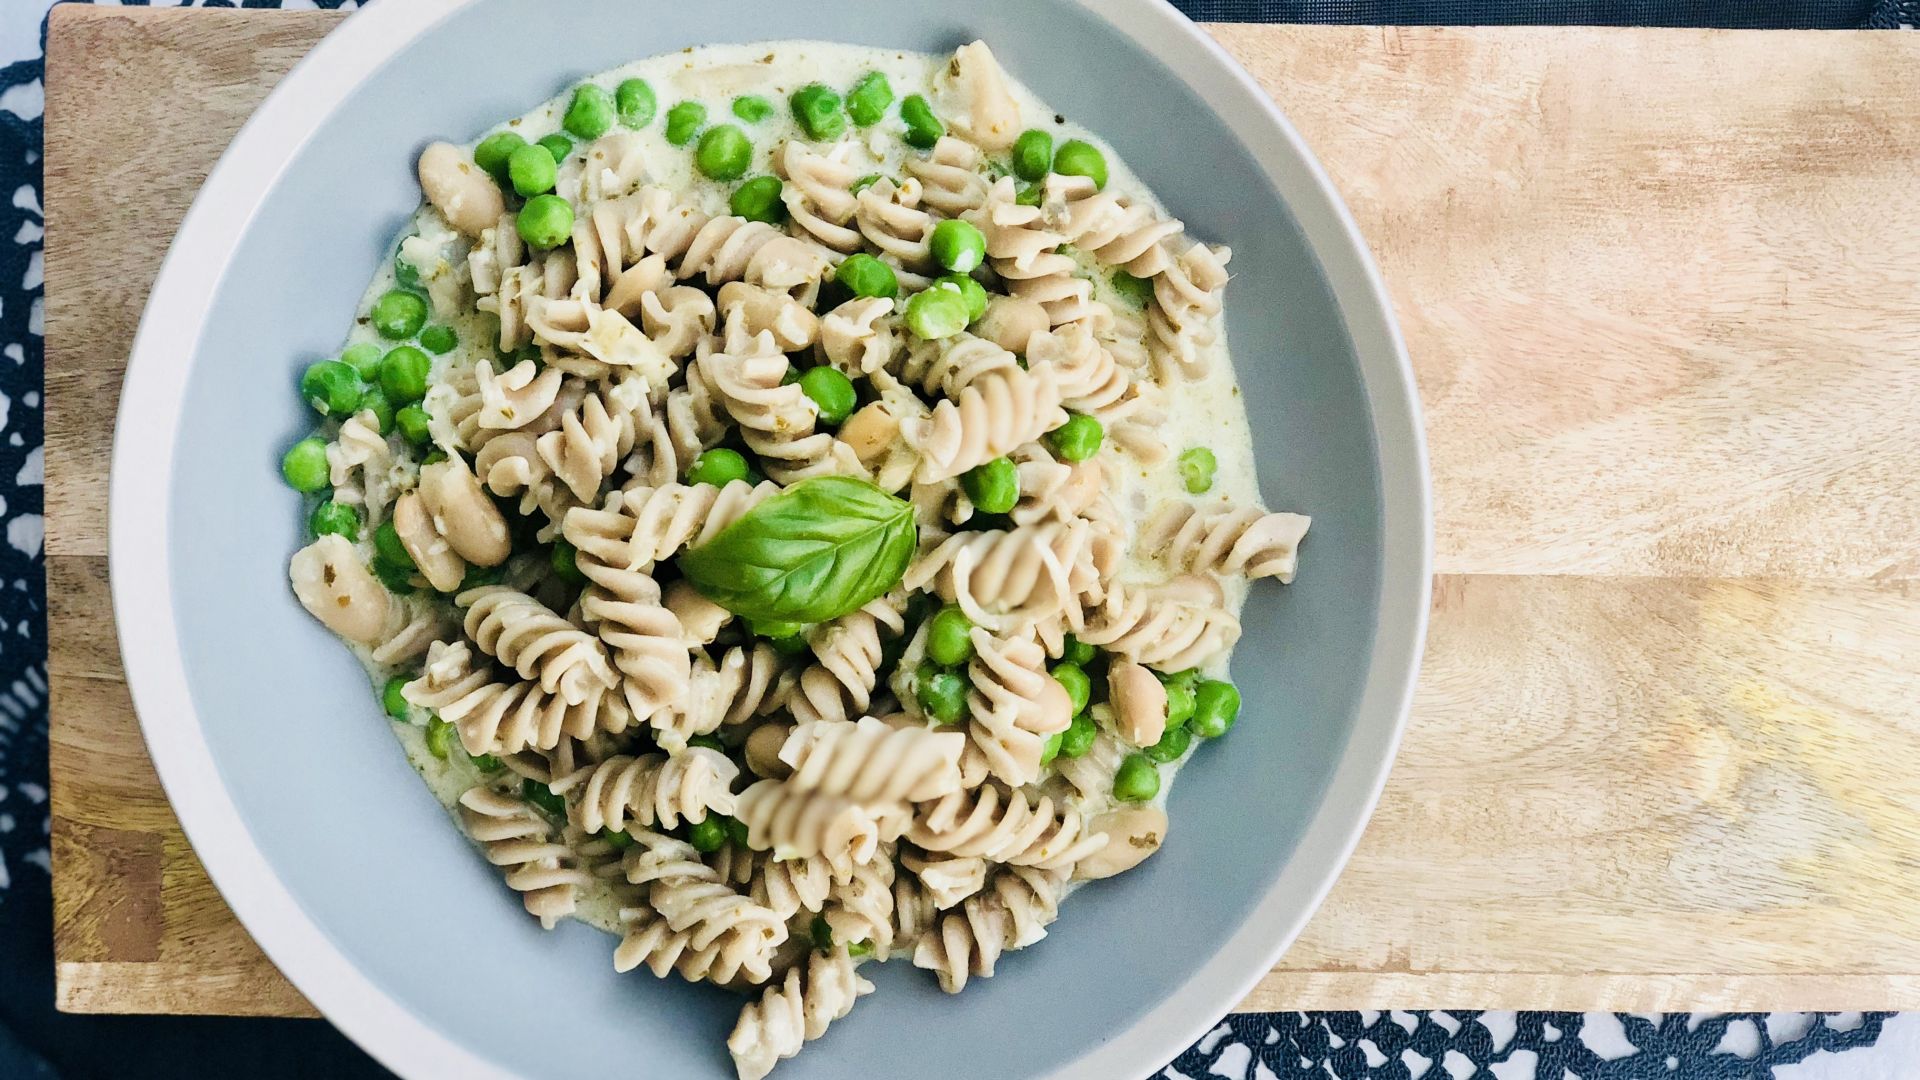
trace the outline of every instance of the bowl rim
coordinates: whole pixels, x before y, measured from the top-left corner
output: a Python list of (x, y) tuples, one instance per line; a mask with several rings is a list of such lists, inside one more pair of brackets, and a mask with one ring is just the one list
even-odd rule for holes
[[(256, 845), (223, 783), (193, 707), (175, 623), (170, 529), (152, 530), (170, 503), (174, 455), (190, 368), (221, 274), (276, 178), (352, 89), (447, 17), (478, 0), (412, 0), (359, 10), (330, 33), (277, 85), (232, 141), (190, 207), (156, 278), (131, 352), (116, 425), (109, 493), (109, 571), (116, 627), (128, 686), (156, 772), (191, 845), (226, 902), (275, 965), (334, 1025), (388, 1068), (403, 1076), (508, 1077), (512, 1074), (431, 1026), (361, 973), (310, 919)], [(1162, 62), (1209, 105), (1281, 188), (1329, 283), (1363, 376), (1381, 475), (1382, 581), (1375, 610), (1373, 651), (1352, 730), (1328, 785), (1289, 862), (1243, 923), (1189, 979), (1126, 1029), (1050, 1074), (1056, 1080), (1120, 1077), (1168, 1063), (1231, 1009), (1273, 965), (1319, 906), (1351, 854), (1380, 796), (1409, 711), (1425, 637), (1431, 586), (1432, 522), (1428, 462), (1413, 371), (1383, 281), (1356, 224), (1319, 162), (1267, 94), (1207, 33), (1163, 0), (1077, 0)]]

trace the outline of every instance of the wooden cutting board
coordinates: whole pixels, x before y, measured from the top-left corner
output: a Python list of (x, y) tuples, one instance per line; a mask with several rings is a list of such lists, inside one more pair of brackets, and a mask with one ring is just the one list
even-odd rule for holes
[[(1332, 897), (1244, 1008), (1920, 1009), (1920, 374), (1920, 34), (1571, 29), (1395, 29), (1211, 26), (1278, 99), (1330, 170), (1379, 256), (1406, 330), (1427, 410), (1438, 514), (1438, 581), (1428, 656), (1410, 730), (1379, 811)], [(122, 678), (106, 590), (104, 488), (121, 369), (149, 284), (197, 184), (259, 98), (338, 18), (332, 14), (147, 10), (69, 5), (53, 11), (47, 86), (47, 549), (51, 614), (53, 834), (60, 1006), (85, 1011), (310, 1014), (231, 916), (183, 839), (148, 763)]]

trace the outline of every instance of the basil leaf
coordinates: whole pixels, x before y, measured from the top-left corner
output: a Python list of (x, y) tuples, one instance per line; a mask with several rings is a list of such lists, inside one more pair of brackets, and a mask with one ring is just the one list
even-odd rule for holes
[(677, 562), (688, 581), (705, 596), (738, 615), (762, 622), (817, 623), (827, 621), (860, 607), (891, 589), (902, 577), (917, 547), (917, 533), (912, 506), (861, 479), (833, 476), (801, 481), (760, 503), (705, 544), (684, 553)]

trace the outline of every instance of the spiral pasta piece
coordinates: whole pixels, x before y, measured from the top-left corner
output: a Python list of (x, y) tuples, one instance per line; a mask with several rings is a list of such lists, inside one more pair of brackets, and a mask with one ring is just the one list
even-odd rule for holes
[(1229, 649), (1241, 634), (1238, 619), (1224, 606), (1224, 596), (1217, 581), (1187, 574), (1158, 586), (1140, 586), (1119, 582), (1110, 585), (1102, 602), (1088, 611), (1082, 627), (1075, 632), (1080, 640), (1103, 648), (1126, 659), (1164, 671), (1181, 671), (1195, 666)]
[(919, 182), (910, 178), (904, 184), (896, 186), (892, 179), (882, 178), (860, 192), (856, 198), (855, 223), (868, 244), (909, 271), (921, 273), (938, 273), (938, 264), (931, 253), (930, 238), (937, 220), (920, 207), (921, 189)]
[(812, 346), (819, 334), (819, 320), (809, 308), (786, 293), (740, 282), (730, 282), (719, 289), (718, 306), (725, 316), (728, 335), (744, 334), (751, 338), (764, 333), (770, 336), (781, 352), (797, 352)]
[(936, 82), (936, 91), (952, 116), (953, 126), (971, 143), (987, 150), (1004, 150), (1012, 145), (1022, 128), (1019, 106), (1013, 96), (1004, 70), (985, 42), (977, 40), (958, 49)]
[(956, 218), (980, 206), (987, 197), (987, 184), (978, 172), (982, 157), (980, 148), (968, 141), (950, 136), (941, 136), (927, 158), (911, 157), (904, 164), (904, 171), (922, 184), (922, 202), (942, 214)]
[(1209, 367), (1203, 349), (1218, 338), (1216, 322), (1222, 308), (1221, 291), (1229, 279), (1225, 268), (1231, 256), (1230, 248), (1195, 244), (1173, 260), (1154, 280), (1154, 301), (1149, 312), (1149, 347), (1157, 368), (1163, 377), (1199, 378), (1205, 375)]
[(475, 363), (474, 374), (479, 406), (472, 416), (472, 422), (477, 428), (492, 431), (506, 431), (524, 428), (544, 415), (558, 399), (565, 376), (558, 368), (542, 368), (530, 361), (523, 361), (497, 375), (491, 362), (483, 359)]
[(1131, 373), (1117, 364), (1112, 354), (1098, 340), (1091, 326), (1083, 322), (1075, 322), (1036, 336), (1029, 343), (1028, 362), (1046, 362), (1053, 370), (1060, 389), (1062, 405), (1069, 410), (1095, 415), (1105, 422), (1115, 418), (1115, 410), (1127, 397), (1134, 383)]
[(800, 790), (842, 796), (868, 805), (935, 800), (961, 788), (958, 761), (966, 740), (960, 732), (942, 732), (924, 728), (896, 728), (870, 717), (856, 721), (824, 720), (796, 725), (779, 753), (781, 758), (793, 771), (785, 783)]
[(621, 940), (614, 953), (614, 970), (624, 973), (644, 965), (657, 977), (664, 978), (671, 970), (690, 982), (708, 981), (727, 986), (743, 983), (765, 982), (771, 971), (759, 975), (759, 954), (753, 950), (740, 948), (733, 941), (723, 938), (698, 949), (693, 944), (694, 932), (674, 930), (668, 921), (648, 906), (636, 905), (620, 908), (617, 915), (621, 926)]
[(908, 849), (900, 855), (902, 867), (917, 877), (934, 907), (940, 910), (950, 909), (984, 888), (988, 872), (987, 860), (977, 857), (934, 857)]
[(578, 502), (592, 503), (602, 486), (635, 446), (642, 426), (652, 420), (650, 400), (652, 389), (644, 378), (630, 376), (603, 390), (587, 394), (578, 406), (562, 415), (558, 429), (539, 436), (536, 446), (540, 457), (554, 476), (563, 482)]
[(853, 961), (843, 948), (831, 954), (811, 953), (805, 964), (789, 969), (782, 984), (769, 987), (760, 999), (745, 1006), (727, 1042), (740, 1080), (762, 1080), (779, 1061), (796, 1056), (806, 1042), (822, 1037), (830, 1023), (848, 1014), (858, 998), (872, 992), (875, 986), (857, 974)]
[(735, 816), (749, 829), (749, 847), (773, 851), (776, 859), (824, 857), (838, 882), (847, 880), (855, 865), (871, 861), (880, 850), (883, 812), (843, 797), (802, 790), (783, 781), (762, 780), (748, 787), (737, 799)]
[(991, 774), (1016, 787), (1038, 781), (1046, 736), (1066, 729), (1073, 716), (1072, 704), (1064, 687), (1047, 672), (1045, 651), (1031, 636), (1001, 639), (977, 626), (972, 632), (975, 654), (969, 665), (969, 738), (984, 754)]
[(1189, 503), (1173, 502), (1151, 519), (1140, 536), (1143, 547), (1177, 570), (1244, 575), (1250, 579), (1272, 576), (1284, 584), (1291, 584), (1297, 567), (1298, 547), (1310, 527), (1311, 518), (1296, 514), (1264, 511), (1253, 507), (1233, 507), (1208, 513)]
[(1016, 467), (1019, 497), (1009, 516), (1016, 525), (1027, 526), (1050, 521), (1066, 521), (1083, 516), (1100, 500), (1105, 484), (1105, 472), (1097, 459), (1070, 464), (1058, 461), (1041, 442), (1024, 444), (1010, 455)]
[(869, 375), (886, 367), (892, 360), (897, 349), (898, 335), (893, 314), (893, 301), (882, 298), (857, 297), (834, 308), (821, 318), (819, 329), (819, 354), (825, 362), (848, 375)]
[(913, 478), (924, 484), (956, 477), (1037, 438), (1066, 422), (1052, 368), (1035, 364), (1029, 369), (998, 369), (974, 378), (958, 396), (941, 400), (927, 416), (904, 419), (900, 427), (905, 441), (921, 456)]
[(869, 708), (884, 652), (883, 638), (898, 636), (904, 629), (904, 620), (898, 605), (883, 596), (870, 602), (862, 608), (814, 628), (808, 640), (817, 661), (803, 672), (787, 704), (799, 722), (823, 719), (844, 720)]
[(385, 508), (392, 503), (393, 482), (390, 476), (392, 454), (386, 438), (379, 433), (377, 417), (370, 411), (363, 411), (344, 419), (334, 441), (327, 446), (326, 457), (329, 467), (329, 481), (334, 489), (332, 499), (340, 504), (364, 506), (369, 526), (377, 526), (383, 519)]
[(729, 215), (712, 218), (695, 233), (675, 271), (682, 280), (700, 274), (709, 285), (719, 286), (733, 280), (791, 292), (806, 299), (832, 264), (826, 251), (816, 244), (790, 236), (769, 225)]
[(952, 399), (984, 376), (1020, 369), (1018, 357), (993, 342), (963, 332), (949, 338), (917, 342), (910, 347), (898, 373), (903, 381), (917, 385), (930, 395), (939, 391)]
[(735, 804), (731, 786), (740, 768), (721, 752), (703, 747), (691, 747), (672, 755), (614, 756), (591, 768), (584, 778), (569, 786), (579, 788), (579, 799), (569, 804), (570, 820), (586, 833), (624, 830), (629, 819), (646, 828), (676, 829), (682, 820), (698, 822), (711, 813), (730, 814)]
[(632, 717), (619, 696), (596, 689), (583, 702), (571, 705), (532, 682), (500, 680), (488, 666), (475, 663), (466, 643), (437, 642), (430, 646), (422, 676), (403, 686), (402, 696), (411, 704), (438, 712), (441, 718), (454, 725), (468, 753), (510, 755), (529, 749), (552, 750), (565, 736), (583, 740), (598, 731), (620, 732), (631, 724)]
[(859, 251), (863, 240), (859, 230), (849, 225), (858, 203), (850, 189), (861, 173), (847, 162), (855, 144), (845, 140), (821, 154), (798, 140), (788, 140), (773, 154), (773, 170), (785, 181), (781, 196), (794, 225), (828, 248), (844, 253)]
[(990, 530), (954, 534), (910, 566), (901, 584), (908, 589), (930, 588), (949, 603), (957, 603), (976, 625), (998, 630), (1064, 613), (1070, 625), (1078, 626), (1081, 616), (1080, 595), (1093, 590), (1110, 572), (1119, 553), (1111, 537), (1083, 520), (1023, 526), (1010, 531)]
[(695, 361), (751, 449), (761, 458), (770, 477), (783, 484), (821, 475), (866, 475), (853, 449), (829, 432), (815, 430), (818, 408), (797, 383), (783, 382), (791, 365), (769, 334), (761, 333), (744, 352), (715, 352)]
[(723, 881), (717, 871), (700, 861), (699, 853), (687, 843), (646, 829), (628, 831), (635, 843), (624, 856), (624, 871), (629, 884), (647, 886), (649, 903), (675, 933), (688, 933), (687, 946), (698, 951), (717, 946), (726, 954), (726, 966), (739, 971), (749, 982), (763, 982), (770, 974), (769, 962), (774, 950), (787, 939), (787, 929), (783, 920), (769, 909), (748, 899)]
[(746, 887), (755, 902), (768, 907), (785, 919), (801, 911), (817, 913), (823, 910), (833, 889), (832, 871), (825, 859), (817, 856), (810, 858), (776, 859), (769, 852), (759, 852), (729, 844), (712, 856), (712, 864), (724, 879)]
[(1041, 794), (1033, 802), (1021, 791), (988, 784), (970, 791), (959, 791), (918, 809), (906, 835), (913, 843), (930, 852), (942, 852), (961, 857), (976, 856), (992, 861), (1062, 871), (1106, 843), (1106, 834), (1088, 834), (1079, 812), (1063, 807), (1057, 813), (1052, 798)]
[(895, 862), (891, 851), (883, 851), (879, 857), (855, 867), (848, 879), (835, 884), (822, 915), (833, 943), (841, 947), (863, 942), (871, 946), (874, 956), (883, 960), (887, 958), (893, 943)]
[(1090, 177), (1053, 173), (1046, 178), (1042, 201), (1043, 214), (1054, 231), (1107, 266), (1118, 266), (1137, 278), (1149, 278), (1165, 270), (1172, 260), (1165, 245), (1177, 241), (1185, 227), (1177, 220), (1162, 218), (1148, 205), (1134, 201), (1112, 189), (1098, 190)]
[(939, 911), (931, 893), (916, 874), (910, 872), (905, 874), (897, 874), (894, 885), (894, 910), (892, 930), (892, 949), (900, 951), (911, 951), (939, 919)]
[(523, 906), (548, 930), (575, 910), (578, 890), (592, 883), (592, 877), (578, 865), (577, 857), (567, 845), (556, 841), (553, 827), (537, 812), (522, 801), (482, 786), (467, 790), (459, 799), (459, 819), (464, 832), (481, 847), (488, 861), (503, 870), (507, 886), (522, 894)]
[(913, 955), (914, 966), (936, 972), (943, 990), (951, 994), (962, 991), (970, 977), (991, 977), (1002, 953), (1030, 946), (1045, 937), (1045, 928), (1055, 920), (1067, 874), (1026, 867), (1007, 867), (996, 873), (987, 891), (968, 898), (957, 910), (940, 917), (937, 926), (920, 938)]
[(578, 549), (582, 570), (590, 574), (594, 565), (649, 573), (654, 565), (686, 548), (704, 544), (758, 503), (780, 490), (774, 483), (751, 484), (733, 480), (724, 486), (672, 484), (659, 487), (638, 486), (610, 494), (602, 508), (580, 507), (567, 511), (561, 533)]
[(658, 585), (645, 573), (589, 563), (580, 567), (592, 583), (579, 600), (580, 613), (612, 652), (612, 662), (623, 677), (617, 681), (619, 695), (634, 715), (659, 725), (660, 718), (688, 700), (691, 664), (678, 619), (664, 606)]
[(486, 653), (518, 672), (523, 679), (536, 680), (546, 693), (556, 694), (569, 705), (579, 705), (598, 689), (612, 688), (616, 680), (601, 642), (522, 592), (499, 586), (488, 586), (464, 591), (455, 597), (456, 604), (466, 608), (465, 630), (469, 638)]

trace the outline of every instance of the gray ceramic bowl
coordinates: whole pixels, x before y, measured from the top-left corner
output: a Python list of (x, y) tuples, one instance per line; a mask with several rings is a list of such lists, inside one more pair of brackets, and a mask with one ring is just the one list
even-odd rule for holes
[(1315, 516), (1298, 584), (1256, 588), (1234, 667), (1248, 705), (1236, 731), (1182, 773), (1171, 797), (1171, 843), (1138, 872), (1076, 894), (1042, 946), (1006, 957), (997, 976), (950, 1000), (920, 970), (889, 964), (874, 995), (776, 1076), (791, 1080), (858, 1075), (928, 1079), (1147, 1076), (1231, 1008), (1299, 930), (1357, 839), (1389, 764), (1416, 668), (1427, 598), (1429, 522), (1418, 404), (1382, 289), (1356, 231), (1318, 167), (1257, 87), (1195, 28), (1157, 0), (853, 0), (808, 4), (607, 0), (389, 0), (349, 20), (290, 76), (232, 145), (190, 213), (156, 286), (131, 365), (118, 431), (112, 498), (112, 578), (126, 667), (153, 756), (190, 838), (227, 899), (276, 963), (334, 1023), (405, 1075), (719, 1078), (730, 1074), (721, 1044), (739, 1002), (722, 992), (611, 971), (608, 938), (579, 924), (543, 934), (458, 834), (402, 759), (351, 656), (295, 604), (284, 579), (288, 555), (302, 542), (295, 502), (277, 477), (277, 455), (309, 422), (289, 391), (303, 360), (335, 349), (364, 284), (418, 198), (410, 164), (428, 136), (466, 137), (589, 74), (644, 55), (720, 40), (813, 38), (939, 51), (980, 36), (1043, 98), (1104, 135), (1195, 232), (1234, 247), (1228, 323), (1261, 457), (1265, 501)]

